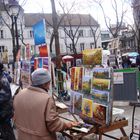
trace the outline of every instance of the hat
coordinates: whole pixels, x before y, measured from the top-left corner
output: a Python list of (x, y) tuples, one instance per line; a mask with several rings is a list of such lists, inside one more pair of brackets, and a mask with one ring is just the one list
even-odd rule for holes
[(44, 84), (52, 80), (51, 79), (49, 72), (45, 69), (43, 68), (39, 68), (37, 69), (31, 74), (32, 84), (33, 85), (35, 86)]

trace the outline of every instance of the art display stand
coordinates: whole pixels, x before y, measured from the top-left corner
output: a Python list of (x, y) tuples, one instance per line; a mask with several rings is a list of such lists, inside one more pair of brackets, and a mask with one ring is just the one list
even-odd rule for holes
[[(128, 120), (122, 120), (120, 121), (113, 122), (108, 126), (105, 125), (101, 126), (97, 125), (93, 125), (93, 128), (87, 133), (78, 132), (71, 130), (64, 131), (62, 134), (64, 135), (62, 136), (65, 136), (71, 139), (72, 140), (79, 140), (83, 138), (85, 136), (87, 136), (93, 133), (99, 135), (98, 137), (100, 137), (97, 139), (102, 140), (102, 137), (105, 136), (113, 139), (122, 140), (127, 140), (129, 139), (125, 132), (124, 127), (128, 126)], [(121, 133), (119, 138), (112, 135), (109, 135), (105, 133), (113, 131), (115, 130), (121, 130), (119, 131), (123, 134), (121, 136)]]
[[(102, 136), (104, 135), (114, 139), (119, 139), (128, 138), (125, 132), (124, 127), (128, 125), (128, 121), (126, 120), (113, 121), (112, 119), (113, 97), (113, 70), (111, 67), (107, 68), (103, 68), (102, 65), (102, 49), (94, 49), (90, 50), (84, 50), (83, 53), (83, 66), (81, 67), (72, 67), (71, 70), (71, 88), (70, 92), (71, 94), (70, 109), (71, 113), (75, 114), (81, 117), (83, 120), (85, 124), (89, 124), (93, 126), (88, 132), (84, 133), (73, 129), (63, 132), (63, 135), (69, 137), (69, 138), (74, 140), (76, 139), (80, 139), (84, 136), (94, 133), (99, 135), (99, 140), (102, 140)], [(120, 130), (122, 134), (122, 138), (116, 138), (112, 136), (106, 134), (104, 133), (109, 132), (115, 130), (119, 130), (118, 129)]]
[[(52, 71), (51, 62), (50, 51), (48, 45), (47, 47), (46, 32), (46, 26), (45, 19), (42, 19), (42, 20), (38, 22), (34, 25), (33, 24), (34, 38), (34, 42), (35, 44), (34, 49), (31, 49), (31, 47), (28, 43), (27, 46), (23, 48), (25, 49), (21, 49), (22, 66), (21, 71), (21, 80), (23, 85), (23, 89), (24, 88), (28, 86), (31, 85), (31, 73), (38, 68), (43, 68), (49, 71), (50, 75), (55, 73)], [(50, 90), (49, 94), (52, 95), (52, 84)], [(51, 79), (54, 80), (54, 78)], [(53, 77), (55, 77), (54, 75)]]

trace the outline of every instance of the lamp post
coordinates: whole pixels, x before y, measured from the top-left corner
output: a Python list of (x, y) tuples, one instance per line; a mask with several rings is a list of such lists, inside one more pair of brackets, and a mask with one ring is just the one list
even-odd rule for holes
[(19, 3), (18, 5), (17, 1), (13, 0), (9, 6), (10, 14), (10, 16), (12, 24), (11, 29), (12, 39), (13, 51), (12, 49), (13, 55), (13, 68), (12, 66), (13, 71), (13, 75), (14, 77), (14, 72), (15, 66), (16, 58), (19, 48), (18, 32), (17, 25), (17, 19), (19, 14), (20, 8)]

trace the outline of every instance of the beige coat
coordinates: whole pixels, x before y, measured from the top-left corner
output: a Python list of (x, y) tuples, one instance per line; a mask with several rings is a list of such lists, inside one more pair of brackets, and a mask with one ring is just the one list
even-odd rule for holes
[(15, 117), (15, 123), (18, 130), (18, 140), (56, 140), (56, 137), (55, 132), (62, 131), (66, 128), (66, 124), (59, 119), (58, 117), (58, 113), (56, 113), (56, 108), (53, 99), (48, 95), (46, 91), (40, 88), (34, 87), (29, 87), (19, 92), (15, 97), (14, 101)]

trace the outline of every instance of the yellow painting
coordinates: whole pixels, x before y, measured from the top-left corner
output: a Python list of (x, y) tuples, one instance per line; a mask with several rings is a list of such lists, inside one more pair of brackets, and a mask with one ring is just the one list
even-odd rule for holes
[(100, 48), (96, 49), (89, 49), (83, 50), (82, 55), (83, 53), (83, 64), (86, 65), (101, 65), (102, 61), (102, 49)]
[(93, 105), (93, 101), (89, 99), (83, 98), (82, 109), (82, 114), (88, 117), (92, 118), (93, 114), (93, 108), (92, 110)]
[(92, 83), (93, 89), (104, 90), (109, 90), (110, 88), (110, 79), (105, 79), (93, 78), (93, 82)]

